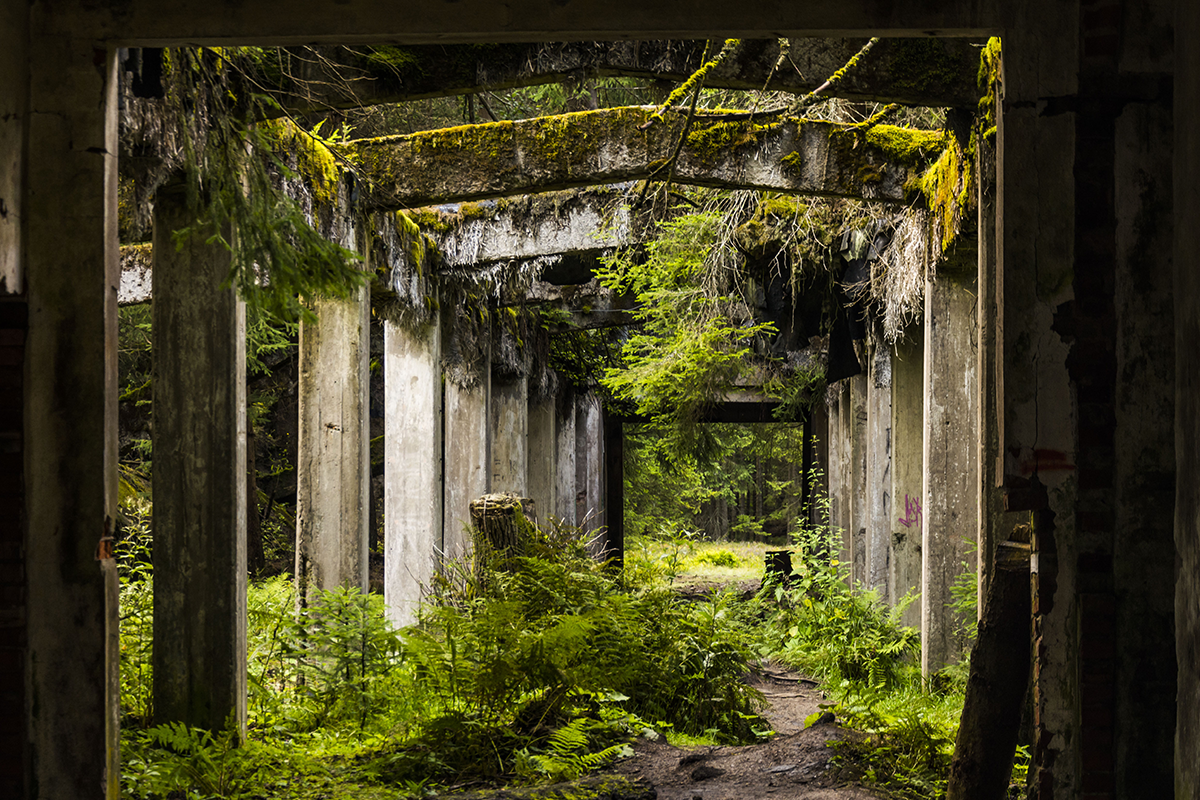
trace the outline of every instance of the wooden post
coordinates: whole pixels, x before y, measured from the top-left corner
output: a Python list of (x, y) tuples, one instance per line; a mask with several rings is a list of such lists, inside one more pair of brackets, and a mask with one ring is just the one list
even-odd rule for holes
[(1007, 794), (1022, 712), (1030, 675), (1030, 625), (1031, 605), (1028, 528), (1020, 525), (1013, 533), (1014, 539), (999, 543), (976, 643), (973, 649), (964, 707), (956, 742), (947, 791), (947, 800), (1003, 800)]

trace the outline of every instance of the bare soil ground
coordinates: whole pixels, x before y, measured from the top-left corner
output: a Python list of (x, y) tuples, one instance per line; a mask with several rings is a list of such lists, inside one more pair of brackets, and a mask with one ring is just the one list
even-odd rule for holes
[(751, 681), (764, 695), (769, 705), (762, 715), (770, 722), (777, 735), (760, 745), (678, 748), (661, 741), (641, 741), (634, 746), (635, 755), (616, 764), (613, 771), (631, 778), (640, 778), (656, 788), (658, 800), (764, 800), (768, 798), (810, 798), (814, 800), (877, 800), (884, 797), (857, 784), (855, 770), (830, 764), (834, 752), (827, 743), (859, 735), (838, 726), (829, 713), (805, 730), (804, 718), (820, 710), (819, 705), (824, 699), (815, 682), (781, 668), (767, 665)]

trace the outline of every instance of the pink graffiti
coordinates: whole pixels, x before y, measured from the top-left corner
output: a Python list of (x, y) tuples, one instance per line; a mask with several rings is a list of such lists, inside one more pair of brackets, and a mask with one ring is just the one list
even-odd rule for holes
[(920, 526), (922, 517), (922, 507), (918, 499), (912, 497), (906, 493), (905, 500), (905, 516), (899, 519), (899, 523), (907, 528), (913, 525)]

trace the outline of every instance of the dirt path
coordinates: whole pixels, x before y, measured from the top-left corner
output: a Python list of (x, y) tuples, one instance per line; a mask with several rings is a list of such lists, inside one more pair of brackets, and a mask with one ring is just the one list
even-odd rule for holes
[(818, 704), (824, 700), (814, 682), (777, 667), (768, 666), (752, 682), (764, 695), (770, 705), (763, 714), (777, 733), (768, 743), (747, 746), (676, 748), (662, 742), (641, 741), (634, 746), (635, 755), (616, 764), (615, 772), (633, 778), (641, 778), (656, 788), (658, 800), (763, 800), (767, 798), (809, 798), (816, 800), (878, 800), (881, 796), (849, 781), (828, 763), (834, 752), (825, 743), (854, 735), (829, 720), (818, 722), (805, 731), (803, 724), (806, 717), (819, 710)]

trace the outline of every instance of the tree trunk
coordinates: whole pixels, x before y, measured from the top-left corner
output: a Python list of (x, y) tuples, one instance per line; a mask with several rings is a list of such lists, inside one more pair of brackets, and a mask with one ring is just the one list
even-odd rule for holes
[(998, 546), (992, 581), (987, 593), (983, 618), (979, 623), (977, 640), (973, 649), (964, 706), (948, 783), (947, 800), (1001, 800), (1006, 799), (1030, 672), (1030, 633), (1031, 603), (1028, 543), (1005, 541)]

